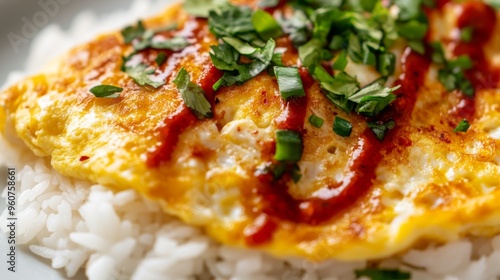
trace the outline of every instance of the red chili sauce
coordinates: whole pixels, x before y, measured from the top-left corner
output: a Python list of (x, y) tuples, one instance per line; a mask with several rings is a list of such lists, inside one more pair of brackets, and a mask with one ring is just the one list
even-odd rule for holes
[[(500, 80), (500, 70), (491, 66), (484, 53), (484, 46), (490, 39), (493, 33), (496, 22), (496, 14), (493, 8), (481, 2), (468, 2), (460, 4), (459, 9), (459, 16), (457, 20), (457, 27), (460, 31), (465, 28), (472, 28), (472, 38), (469, 42), (465, 42), (457, 38), (448, 44), (455, 56), (464, 55), (468, 55), (473, 63), (473, 67), (465, 72), (466, 77), (470, 80), (476, 91), (484, 89), (496, 88)], [(461, 93), (461, 101), (449, 112), (453, 115), (469, 120), (473, 119), (475, 112), (475, 96), (466, 96)]]
[[(162, 163), (167, 162), (171, 159), (172, 154), (176, 147), (181, 133), (191, 126), (195, 124), (197, 120), (196, 116), (183, 103), (176, 112), (166, 117), (162, 125), (158, 130), (159, 136), (161, 140), (161, 144), (148, 154), (146, 163), (149, 168), (158, 168)], [(212, 88), (213, 84), (222, 76), (222, 72), (211, 64), (205, 66), (204, 70), (200, 77), (198, 83), (205, 92), (208, 101), (214, 106), (214, 92)], [(197, 19), (193, 18), (186, 22), (183, 29), (177, 32), (198, 42), (206, 35), (199, 31), (206, 23), (201, 19)], [(182, 52), (179, 53), (168, 52), (169, 57), (168, 62), (162, 69), (166, 72), (171, 72), (179, 64), (181, 60), (186, 54)], [(177, 33), (173, 33), (165, 36), (173, 36)], [(144, 63), (150, 64), (153, 62), (149, 61)], [(152, 51), (149, 49), (144, 52)], [(150, 55), (144, 57), (152, 57)]]

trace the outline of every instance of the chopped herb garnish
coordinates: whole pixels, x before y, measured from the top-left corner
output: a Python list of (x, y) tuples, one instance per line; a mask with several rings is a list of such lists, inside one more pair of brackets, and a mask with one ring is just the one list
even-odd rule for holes
[(344, 71), (348, 63), (347, 57), (347, 53), (345, 51), (341, 51), (339, 55), (336, 59), (332, 66), (333, 69), (335, 70)]
[(100, 85), (93, 87), (89, 90), (95, 97), (102, 98), (115, 98), (119, 97), (119, 93), (123, 91), (123, 88), (118, 87), (110, 85)]
[(295, 183), (299, 182), (302, 176), (299, 166), (296, 164), (294, 164), (291, 169), (290, 173), (291, 177), (294, 182)]
[(129, 26), (122, 30), (121, 33), (123, 37), (126, 44), (130, 44), (133, 40), (138, 38), (142, 38), (146, 30), (145, 29), (143, 25), (142, 21), (139, 20), (136, 26)]
[(411, 274), (408, 272), (401, 271), (396, 269), (384, 269), (366, 268), (368, 269), (359, 270), (355, 270), (355, 273), (357, 278), (362, 277), (367, 277), (371, 279), (372, 280), (407, 280), (411, 278)]
[(344, 137), (349, 137), (352, 131), (352, 127), (353, 128), (350, 122), (340, 117), (336, 116), (334, 122), (333, 127), (333, 131), (338, 135)]
[(454, 132), (467, 132), (470, 126), (470, 124), (466, 119), (462, 119), (461, 121), (456, 127), (453, 131)]
[(305, 96), (305, 93), (298, 69), (293, 67), (281, 67), (275, 66), (274, 71), (276, 75), (279, 89), (282, 96), (284, 100), (294, 97), (298, 97)]
[(255, 10), (252, 16), (252, 23), (255, 29), (261, 38), (266, 41), (269, 39), (274, 38), (280, 37), (283, 33), (282, 29), (273, 16), (266, 12), (262, 10)]
[(471, 42), (473, 35), (474, 29), (471, 25), (460, 30), (460, 40), (464, 42)]
[(289, 37), (295, 47), (298, 47), (304, 44), (310, 39), (311, 33), (310, 22), (308, 18), (304, 12), (300, 10), (295, 10), (292, 16), (288, 18), (281, 18), (280, 20), (284, 33), (289, 35)]
[(395, 126), (395, 122), (392, 120), (385, 122), (374, 121), (376, 122), (370, 122), (368, 123), (368, 127), (373, 131), (377, 138), (381, 141), (384, 139), (386, 131), (394, 128)]
[(309, 118), (308, 120), (311, 125), (317, 128), (321, 128), (324, 122), (324, 120), (323, 119), (319, 117), (314, 114), (312, 114)]
[(448, 92), (455, 90), (459, 90), (468, 96), (474, 95), (475, 90), (470, 80), (466, 78), (464, 71), (472, 68), (473, 64), (470, 58), (466, 55), (462, 55), (452, 60), (446, 59), (442, 46), (439, 42), (433, 42), (431, 45), (433, 48), (432, 58), (433, 62), (444, 67), (438, 70), (438, 78)]
[(145, 85), (149, 85), (155, 88), (157, 88), (165, 84), (165, 79), (159, 80), (153, 74), (157, 71), (154, 67), (143, 64), (142, 63), (135, 66), (127, 66), (125, 61), (122, 70), (125, 72), (132, 78), (136, 81), (136, 83), (143, 86)]
[(278, 161), (293, 162), (297, 162), (301, 160), (303, 148), (302, 139), (300, 133), (292, 130), (278, 130), (276, 133), (276, 149), (274, 159)]
[(203, 89), (199, 86), (191, 81), (189, 73), (183, 68), (181, 68), (173, 82), (177, 87), (181, 94), (181, 96), (184, 101), (186, 105), (200, 120), (212, 117), (212, 112), (211, 105), (206, 98)]
[(165, 39), (158, 41), (151, 40), (150, 47), (154, 48), (152, 49), (169, 50), (178, 51), (183, 49), (189, 45), (189, 41), (185, 38), (181, 37), (172, 37), (174, 38)]
[(266, 40), (261, 39), (252, 22), (253, 11), (251, 8), (243, 6), (236, 6), (229, 4), (227, 4), (215, 10), (210, 10), (208, 20), (210, 30), (217, 38), (230, 37), (238, 39), (255, 47), (264, 47), (266, 43)]
[(189, 14), (194, 16), (203, 18), (207, 18), (210, 10), (214, 10), (223, 5), (227, 3), (227, 1), (225, 0), (185, 0), (183, 3), (183, 7)]
[(259, 48), (248, 58), (252, 59), (252, 63), (239, 63), (239, 53), (232, 47), (227, 44), (223, 44), (218, 46), (212, 46), (212, 51), (210, 54), (215, 67), (225, 71), (221, 79), (220, 79), (214, 84), (213, 89), (216, 90), (223, 86), (230, 86), (236, 84), (241, 84), (246, 81), (251, 79), (259, 74), (269, 66), (273, 58), (275, 46), (274, 40), (270, 39), (262, 49)]
[(159, 66), (165, 63), (167, 58), (166, 54), (162, 52), (158, 54), (156, 59), (155, 60), (155, 61), (157, 64)]
[(268, 8), (275, 7), (279, 4), (279, 0), (261, 0), (258, 5), (258, 7), (263, 8)]

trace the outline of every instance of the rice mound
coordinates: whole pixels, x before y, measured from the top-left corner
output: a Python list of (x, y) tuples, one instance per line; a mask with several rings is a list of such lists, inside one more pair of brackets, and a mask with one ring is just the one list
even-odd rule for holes
[[(355, 279), (354, 270), (367, 267), (396, 268), (410, 272), (413, 279), (454, 279), (487, 280), (500, 279), (500, 235), (493, 238), (469, 238), (439, 246), (432, 245), (422, 250), (411, 250), (402, 255), (374, 262), (348, 262), (330, 261), (315, 263), (300, 259), (278, 259), (258, 251), (224, 246), (213, 241), (199, 229), (182, 223), (177, 219), (164, 213), (158, 204), (142, 197), (133, 190), (115, 191), (103, 186), (62, 176), (51, 167), (48, 159), (37, 158), (19, 141), (0, 139), (0, 166), (6, 165), (17, 168), (17, 215), (18, 219), (17, 244), (27, 244), (34, 254), (50, 260), (53, 268), (65, 270), (67, 277), (74, 277), (82, 268), (90, 280), (111, 279), (265, 279), (307, 280), (322, 279)], [(67, 33), (56, 26), (49, 26), (42, 31), (35, 40), (26, 67), (26, 73), (11, 73), (7, 83), (20, 79), (26, 74), (34, 72), (50, 58), (47, 54), (57, 54), (76, 44), (91, 39), (93, 35), (108, 30), (116, 29), (141, 17), (147, 16), (170, 1), (146, 1), (136, 0), (129, 10), (117, 12), (100, 19), (92, 12), (81, 12)], [(6, 209), (0, 217), (0, 230), (7, 232), (6, 224), (7, 213)], [(6, 198), (6, 188), (1, 196)]]

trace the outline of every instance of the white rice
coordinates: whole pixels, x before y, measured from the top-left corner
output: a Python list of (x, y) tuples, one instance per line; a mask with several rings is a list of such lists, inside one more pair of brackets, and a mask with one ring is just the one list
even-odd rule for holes
[[(11, 147), (0, 138), (0, 165), (16, 167), (18, 172), (17, 209), (18, 221), (17, 244), (29, 244), (29, 249), (35, 254), (50, 260), (53, 268), (63, 270), (70, 279), (82, 269), (89, 279), (252, 279), (311, 279), (355, 279), (354, 270), (364, 268), (368, 265), (384, 268), (398, 268), (412, 273), (412, 279), (489, 279), (500, 279), (500, 236), (489, 238), (465, 239), (442, 246), (431, 246), (424, 250), (412, 250), (401, 256), (382, 260), (378, 263), (329, 261), (322, 263), (313, 263), (299, 259), (278, 259), (257, 251), (232, 248), (214, 242), (199, 229), (184, 224), (175, 218), (164, 214), (158, 205), (142, 197), (132, 190), (117, 192), (102, 186), (65, 177), (52, 169), (47, 159), (37, 158), (20, 142)], [(57, 26), (50, 26), (44, 29), (34, 41), (26, 68), (26, 73), (11, 73), (8, 84), (36, 70), (52, 57), (74, 45), (87, 40), (97, 33), (118, 28), (150, 14), (168, 1), (137, 1), (126, 11), (121, 11), (98, 18), (93, 12), (85, 11), (75, 18), (73, 25), (66, 32)], [(0, 229), (7, 233), (6, 222), (7, 212), (0, 215)]]

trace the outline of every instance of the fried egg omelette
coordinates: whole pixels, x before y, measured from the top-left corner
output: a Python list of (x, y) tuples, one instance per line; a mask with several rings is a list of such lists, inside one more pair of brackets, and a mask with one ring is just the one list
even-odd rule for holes
[(354, 260), (383, 258), (425, 242), (448, 242), (464, 236), (490, 236), (500, 232), (500, 208), (495, 204), (500, 198), (500, 99), (498, 88), (500, 73), (500, 27), (497, 10), (484, 3), (475, 1), (460, 3), (441, 1), (428, 5), (418, 2), (415, 16), (403, 3), (375, 2), (369, 7), (359, 7), (352, 3), (331, 7), (293, 1), (263, 7), (258, 1), (242, 0), (213, 7), (208, 15), (194, 7), (197, 3), (176, 4), (157, 16), (116, 32), (103, 35), (70, 51), (46, 67), (43, 71), (8, 88), (0, 94), (0, 125), (5, 135), (16, 134), (37, 156), (50, 158), (51, 165), (63, 175), (86, 180), (118, 189), (133, 189), (162, 204), (166, 212), (199, 227), (221, 243), (264, 250), (276, 256), (297, 256), (319, 261), (327, 259)]

